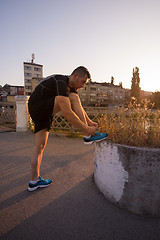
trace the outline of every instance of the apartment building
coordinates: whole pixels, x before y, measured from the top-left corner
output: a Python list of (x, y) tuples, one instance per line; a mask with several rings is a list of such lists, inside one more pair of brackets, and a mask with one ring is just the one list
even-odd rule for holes
[(119, 86), (108, 83), (103, 83), (91, 82), (91, 81), (87, 83), (84, 88), (80, 89), (79, 89), (78, 93), (82, 102), (83, 106), (104, 106), (102, 107), (113, 105), (122, 105), (124, 104), (125, 96), (125, 89), (124, 89)]
[(151, 91), (147, 91), (141, 90), (141, 99), (145, 99), (149, 98), (152, 94), (152, 92)]
[(43, 65), (38, 64), (34, 63), (34, 56), (32, 53), (32, 58), (31, 62), (26, 62), (22, 63), (24, 64), (24, 83), (25, 91), (25, 95), (30, 96), (35, 87), (39, 82), (40, 81), (42, 80), (43, 76)]

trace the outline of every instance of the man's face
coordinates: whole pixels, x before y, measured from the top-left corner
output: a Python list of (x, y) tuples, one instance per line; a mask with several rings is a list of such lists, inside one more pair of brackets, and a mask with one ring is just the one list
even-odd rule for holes
[(88, 78), (86, 74), (82, 77), (77, 74), (75, 74), (74, 79), (75, 80), (74, 83), (75, 83), (74, 86), (76, 89), (83, 88), (87, 82), (87, 80)]

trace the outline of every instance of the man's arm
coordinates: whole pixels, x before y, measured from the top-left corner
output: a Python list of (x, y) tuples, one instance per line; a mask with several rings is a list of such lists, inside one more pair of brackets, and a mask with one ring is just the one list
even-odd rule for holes
[(68, 97), (60, 96), (56, 96), (56, 101), (58, 105), (59, 106), (62, 113), (66, 119), (67, 119), (70, 124), (79, 129), (85, 134), (83, 135), (91, 135), (96, 133), (96, 128), (94, 127), (90, 127), (86, 124), (82, 122), (79, 118), (73, 111), (71, 107), (71, 105), (70, 101)]
[(83, 109), (85, 116), (87, 122), (89, 126), (94, 126), (98, 128), (98, 123), (92, 121), (88, 116), (84, 109)]

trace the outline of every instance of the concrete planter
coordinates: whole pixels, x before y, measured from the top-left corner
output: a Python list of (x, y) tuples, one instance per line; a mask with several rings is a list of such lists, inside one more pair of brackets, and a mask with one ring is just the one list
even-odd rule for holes
[(106, 140), (100, 142), (95, 144), (95, 171), (94, 175), (95, 179), (95, 182), (106, 198), (115, 203), (120, 207), (127, 210), (137, 214), (144, 215), (160, 216), (160, 149), (154, 149), (133, 147), (124, 145), (116, 144)]

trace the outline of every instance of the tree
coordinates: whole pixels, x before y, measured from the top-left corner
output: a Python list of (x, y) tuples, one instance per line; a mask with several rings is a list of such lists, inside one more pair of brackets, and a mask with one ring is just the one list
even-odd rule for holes
[(133, 75), (131, 83), (131, 97), (132, 97), (136, 98), (138, 103), (140, 102), (140, 94), (141, 90), (140, 85), (139, 68), (137, 67), (135, 67), (135, 70), (133, 67)]
[(151, 97), (150, 96), (151, 103), (152, 103), (156, 104), (153, 106), (157, 109), (160, 109), (160, 92), (156, 91), (158, 92), (153, 93)]
[(114, 85), (114, 77), (112, 75), (111, 80), (111, 85)]

